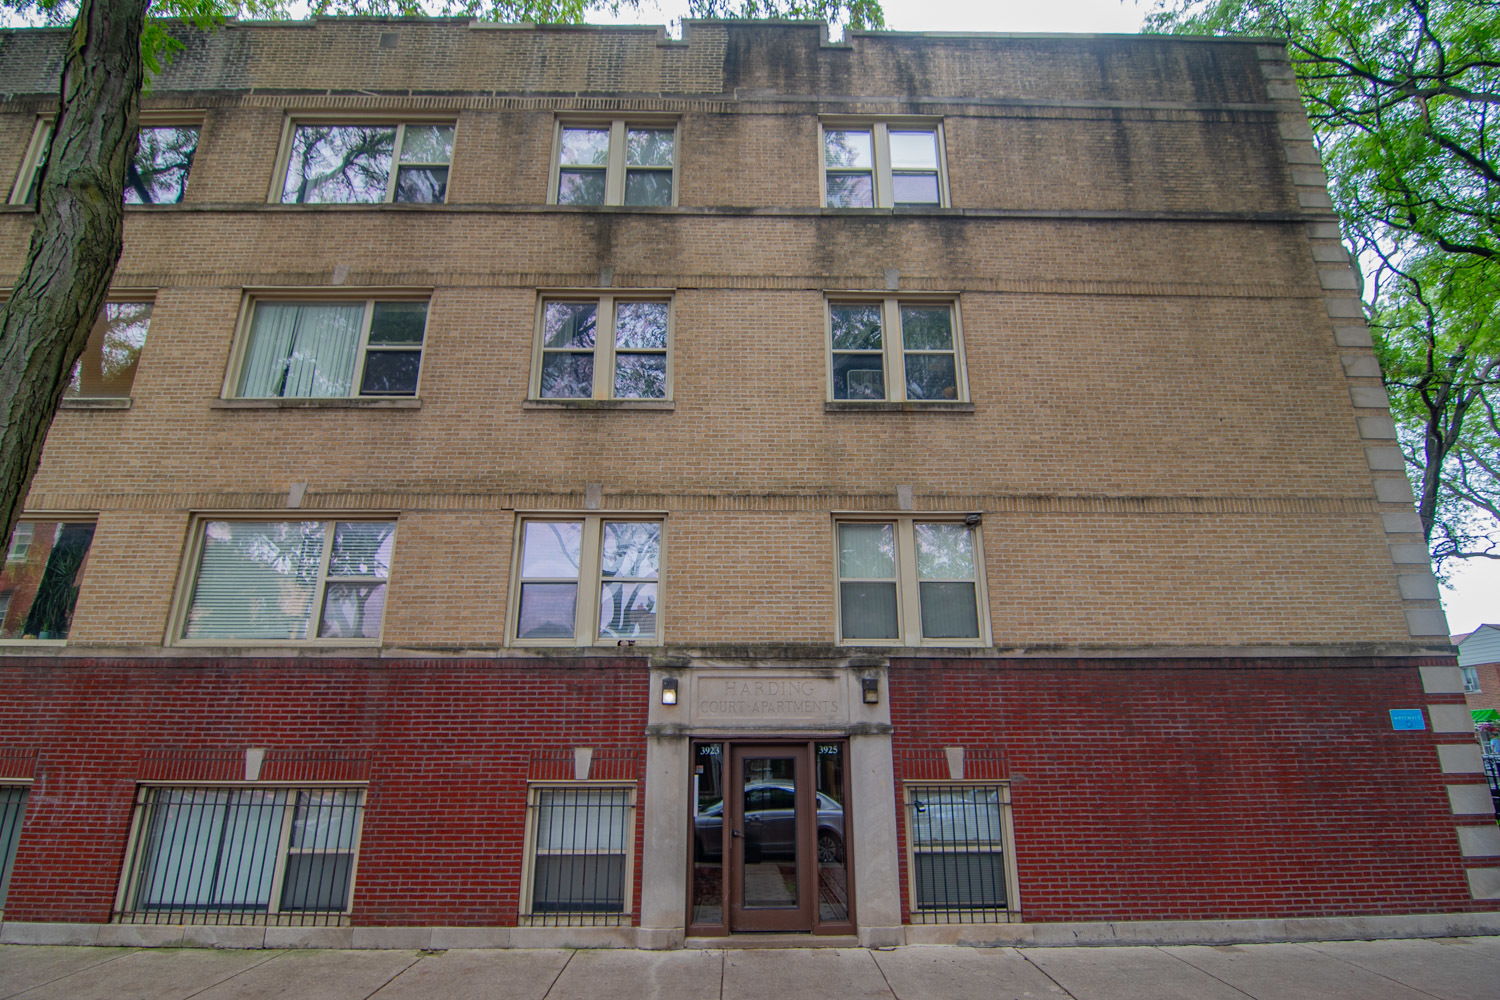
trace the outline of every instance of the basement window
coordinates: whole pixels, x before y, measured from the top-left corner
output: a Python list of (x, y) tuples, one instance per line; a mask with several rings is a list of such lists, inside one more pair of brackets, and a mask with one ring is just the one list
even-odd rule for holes
[(628, 922), (631, 905), (635, 786), (571, 782), (530, 785), (528, 798), (526, 874), (522, 910), (532, 925), (611, 925)]
[(128, 923), (172, 923), (334, 925), (342, 923), (349, 910), (363, 815), (363, 790), (356, 788), (209, 787), (141, 787), (137, 791), (132, 841), (117, 901), (115, 919)]
[(1015, 883), (1013, 837), (1011, 830), (1009, 784), (984, 784), (943, 783), (905, 786), (912, 920), (916, 923), (1001, 923), (1020, 919)]

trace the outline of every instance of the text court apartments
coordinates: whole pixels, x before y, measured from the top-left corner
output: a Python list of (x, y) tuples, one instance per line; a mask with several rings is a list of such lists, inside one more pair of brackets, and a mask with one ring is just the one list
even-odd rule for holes
[[(153, 82), (128, 190), (125, 252), (0, 573), (0, 941), (243, 946), (679, 946), (762, 930), (888, 945), (1495, 932), (1500, 840), (1375, 359), (1285, 51), (1270, 39), (851, 33), (835, 44), (820, 24), (689, 21), (680, 40), (652, 28), (534, 28), (442, 20), (319, 19), (183, 32), (187, 48)], [(1, 270), (16, 274), (32, 228), (31, 183), (45, 150), (64, 32), (0, 31)]]

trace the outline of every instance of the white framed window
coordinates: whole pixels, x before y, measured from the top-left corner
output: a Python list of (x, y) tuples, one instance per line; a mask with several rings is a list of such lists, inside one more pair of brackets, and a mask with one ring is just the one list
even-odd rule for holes
[(838, 119), (825, 119), (822, 124), (822, 146), (823, 206), (830, 208), (884, 208), (914, 206), (947, 207), (948, 199), (942, 126), (938, 120), (922, 119), (878, 121)]
[(988, 923), (1020, 920), (1009, 784), (1005, 782), (981, 783), (942, 782), (905, 785), (906, 820), (911, 914), (915, 923)]
[(677, 204), (677, 122), (669, 119), (561, 119), (556, 122), (552, 176), (550, 181), (549, 202), (561, 205), (582, 205), (669, 206)]
[(347, 119), (317, 120), (295, 117), (287, 120), (277, 174), (269, 200), (286, 204), (440, 203), (445, 202), (456, 126), (451, 119), (431, 121), (351, 121)]
[[(201, 129), (201, 114), (169, 114), (143, 112), (137, 152), (127, 169), (123, 197), (125, 204), (134, 205), (174, 204), (183, 201)], [(54, 121), (50, 117), (39, 119), (9, 200), (10, 204), (32, 204), (36, 197), (36, 184), (45, 163)]]
[(93, 327), (64, 392), (64, 399), (109, 399), (126, 400), (130, 398), (141, 353), (145, 344), (154, 307), (154, 300), (122, 300), (107, 302)]
[(845, 644), (979, 646), (988, 644), (988, 613), (983, 584), (983, 559), (977, 525), (923, 514), (913, 516), (842, 518), (834, 522), (839, 641)]
[(362, 787), (286, 787), (244, 784), (233, 786), (138, 786), (130, 845), (116, 901), (116, 919), (133, 923), (341, 923), (351, 905), (363, 814)]
[(578, 781), (570, 782), (534, 782), (529, 785), (522, 912), (531, 924), (564, 925), (628, 922), (632, 907), (635, 807), (636, 785)]
[(827, 299), (826, 314), (828, 354), (828, 399), (832, 401), (869, 402), (951, 403), (968, 401), (966, 371), (957, 300), (894, 296)]
[(25, 806), (29, 790), (29, 783), (0, 781), (0, 914), (4, 909), (25, 812)]
[(1468, 693), (1480, 692), (1480, 681), (1475, 667), (1461, 667), (1464, 686), (1464, 691)]
[(539, 300), (531, 398), (554, 400), (581, 399), (661, 400), (670, 399), (672, 304), (670, 295), (631, 292), (594, 295), (542, 295)]
[(4, 613), (0, 623), (0, 640), (60, 641), (68, 639), (75, 607), (85, 576), (95, 525), (91, 520), (37, 518), (19, 522), (13, 532), (4, 565), (0, 570), (0, 596), (4, 596)]
[(375, 645), (380, 640), (396, 527), (394, 519), (292, 520), (215, 519), (202, 516), (197, 522), (189, 562), (191, 569), (175, 634), (177, 642), (232, 643), (307, 643)]
[(565, 646), (660, 643), (660, 569), (663, 520), (599, 515), (561, 517), (523, 516), (518, 523), (510, 633), (517, 644)]
[(267, 293), (247, 296), (236, 349), (224, 390), (224, 398), (270, 399), (285, 398), (409, 397), (417, 395), (429, 304), (426, 296), (396, 295), (366, 298), (295, 296)]

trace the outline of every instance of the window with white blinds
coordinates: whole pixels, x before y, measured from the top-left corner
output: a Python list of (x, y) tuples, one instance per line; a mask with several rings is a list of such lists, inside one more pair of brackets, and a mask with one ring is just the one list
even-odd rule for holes
[(210, 520), (202, 522), (197, 568), (181, 632), (183, 640), (238, 641), (304, 641), (379, 642), (395, 528), (395, 521), (272, 521)]

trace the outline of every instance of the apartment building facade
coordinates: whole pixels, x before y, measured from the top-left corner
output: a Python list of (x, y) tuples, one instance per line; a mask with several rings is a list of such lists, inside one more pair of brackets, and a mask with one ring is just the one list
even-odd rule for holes
[[(231, 945), (677, 945), (760, 930), (854, 938), (867, 944), (1152, 937), (1165, 925), (1204, 940), (1377, 925), (1392, 933), (1499, 927), (1500, 838), (1367, 330), (1284, 50), (1263, 40), (856, 33), (832, 43), (821, 25), (689, 21), (680, 40), (652, 28), (537, 28), (420, 20), (320, 19), (195, 33), (147, 96), (115, 288), (57, 419), (0, 581), (0, 940)], [(13, 276), (26, 250), (64, 37), (57, 31), (0, 32), (0, 176), (15, 179), (0, 218), (0, 269)]]

